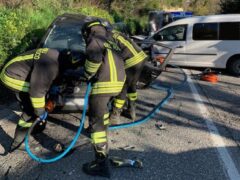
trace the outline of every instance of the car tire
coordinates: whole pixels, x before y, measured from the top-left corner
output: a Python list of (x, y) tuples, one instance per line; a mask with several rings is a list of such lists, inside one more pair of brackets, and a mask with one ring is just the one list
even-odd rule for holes
[(229, 72), (230, 73), (234, 75), (239, 76), (240, 74), (240, 57), (236, 58), (230, 61), (227, 68)]

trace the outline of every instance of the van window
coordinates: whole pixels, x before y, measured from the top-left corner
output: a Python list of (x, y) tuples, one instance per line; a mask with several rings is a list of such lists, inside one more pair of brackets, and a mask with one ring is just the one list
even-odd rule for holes
[(222, 40), (240, 40), (240, 22), (223, 22), (225, 23), (220, 23), (219, 26), (219, 39)]
[(218, 38), (218, 24), (216, 23), (196, 23), (198, 24), (194, 24), (193, 29), (193, 40), (217, 40)]
[(160, 31), (153, 36), (153, 39), (157, 41), (185, 41), (186, 37), (186, 35), (187, 25), (176, 25), (178, 26), (173, 26), (166, 28), (161, 31)]

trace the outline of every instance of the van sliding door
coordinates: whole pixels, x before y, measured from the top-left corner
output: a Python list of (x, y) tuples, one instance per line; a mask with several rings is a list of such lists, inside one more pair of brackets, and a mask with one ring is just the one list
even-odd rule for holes
[(218, 55), (218, 51), (217, 46), (220, 42), (218, 39), (219, 30), (219, 24), (217, 23), (197, 23), (190, 27), (188, 32), (192, 32), (189, 36), (187, 40), (186, 52), (187, 60), (186, 64), (189, 66), (204, 67), (216, 67), (215, 62), (217, 59)]

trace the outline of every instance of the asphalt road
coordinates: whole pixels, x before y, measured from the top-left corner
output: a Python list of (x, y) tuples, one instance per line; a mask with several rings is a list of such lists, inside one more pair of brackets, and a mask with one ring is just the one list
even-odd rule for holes
[[(197, 75), (201, 72), (190, 70), (184, 70), (188, 75), (188, 82), (178, 89), (174, 89), (174, 95), (169, 101), (153, 119), (146, 123), (132, 128), (113, 131), (109, 132), (110, 152), (110, 156), (118, 156), (126, 158), (137, 158), (142, 160), (144, 167), (141, 169), (127, 168), (111, 168), (112, 174), (112, 179), (151, 179), (155, 180), (162, 179), (179, 179), (183, 180), (194, 179), (236, 179), (240, 179), (240, 151), (239, 147), (240, 139), (240, 78), (233, 77), (225, 75), (220, 75), (220, 80), (217, 84), (213, 84), (197, 80)], [(8, 147), (13, 134), (17, 118), (17, 106), (13, 103), (11, 107), (4, 105), (0, 105), (0, 155), (0, 179), (93, 179), (104, 179), (102, 178), (95, 178), (85, 175), (81, 169), (82, 164), (93, 159), (93, 152), (88, 140), (85, 136), (78, 141), (78, 148), (71, 154), (65, 158), (53, 164), (39, 164), (29, 158), (26, 152), (20, 150), (10, 154), (4, 154), (4, 149)], [(51, 116), (47, 129), (40, 138), (67, 143), (72, 139), (79, 123), (78, 118), (80, 114), (56, 114)], [(139, 90), (139, 98), (137, 106), (138, 112), (137, 111), (138, 118), (143, 117), (166, 96), (166, 92), (157, 90), (152, 87), (144, 90)], [(155, 85), (170, 85), (174, 87), (183, 80), (183, 76), (179, 70), (175, 69), (167, 69), (172, 72), (164, 73), (155, 81)], [(36, 142), (32, 142), (34, 152), (43, 157), (49, 155), (48, 151)]]

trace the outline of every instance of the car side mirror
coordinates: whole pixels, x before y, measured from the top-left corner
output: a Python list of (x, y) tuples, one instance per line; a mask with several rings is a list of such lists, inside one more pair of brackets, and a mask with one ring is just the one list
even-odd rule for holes
[(153, 36), (153, 39), (156, 41), (163, 41), (163, 35), (157, 34)]

